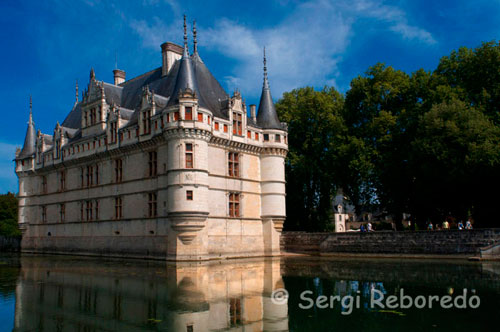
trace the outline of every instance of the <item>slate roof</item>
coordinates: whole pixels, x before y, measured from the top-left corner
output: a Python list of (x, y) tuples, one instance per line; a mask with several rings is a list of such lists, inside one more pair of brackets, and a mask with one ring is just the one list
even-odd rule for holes
[(24, 159), (24, 158), (32, 156), (35, 152), (36, 132), (33, 120), (32, 119), (32, 114), (30, 111), (28, 126), (23, 147), (17, 158), (18, 159)]
[(267, 75), (267, 71), (265, 53), (264, 49), (264, 79), (262, 91), (257, 114), (257, 123), (261, 128), (268, 129), (284, 129), (280, 122), (278, 118), (272, 98), (269, 84)]

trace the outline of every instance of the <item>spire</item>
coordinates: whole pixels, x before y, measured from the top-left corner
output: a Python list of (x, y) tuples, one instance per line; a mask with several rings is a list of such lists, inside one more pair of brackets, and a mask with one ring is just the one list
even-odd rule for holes
[(95, 73), (93, 68), (92, 66), (90, 73), (90, 80), (96, 79), (95, 78)]
[(267, 72), (267, 62), (266, 57), (265, 48), (264, 46), (263, 53), (263, 62), (264, 68), (263, 66), (264, 75), (263, 88), (265, 88), (269, 89), (269, 86)]
[(75, 104), (78, 103), (79, 99), (78, 84), (78, 80), (76, 80), (75, 89)]
[(198, 52), (197, 47), (197, 35), (196, 24), (196, 20), (194, 20), (193, 23), (193, 36), (194, 42), (193, 40), (194, 46), (194, 50), (193, 52), (195, 56)]
[(183, 57), (185, 57), (189, 56), (188, 46), (187, 39), (187, 28), (186, 19), (186, 15), (184, 15), (184, 26), (183, 24), (184, 30), (184, 46)]
[(23, 147), (21, 151), (18, 156), (18, 159), (22, 159), (24, 158), (31, 157), (35, 152), (35, 147), (36, 133), (34, 123), (32, 117), (32, 98), (30, 94), (30, 112), (29, 117), (28, 126)]
[(267, 74), (267, 61), (264, 48), (263, 62), (264, 66), (264, 76), (262, 92), (259, 105), (257, 117), (257, 121), (258, 125), (265, 129), (282, 129), (281, 123), (278, 118), (272, 98)]

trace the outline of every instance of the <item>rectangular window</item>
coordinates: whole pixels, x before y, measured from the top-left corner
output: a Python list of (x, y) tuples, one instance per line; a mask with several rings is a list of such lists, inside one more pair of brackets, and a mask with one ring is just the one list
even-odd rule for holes
[(233, 112), (233, 134), (242, 135), (242, 115), (239, 113)]
[(239, 153), (229, 152), (228, 157), (228, 175), (232, 177), (238, 177), (239, 175)]
[(46, 206), (42, 206), (41, 208), (42, 222), (45, 223), (47, 222), (47, 210)]
[(186, 200), (193, 200), (193, 191), (188, 190), (187, 192), (186, 190)]
[(80, 205), (80, 221), (84, 221), (84, 202), (82, 201)]
[(149, 160), (148, 164), (149, 172), (149, 176), (152, 177), (157, 175), (157, 153), (156, 151), (153, 151), (149, 152)]
[(278, 134), (276, 134), (275, 137), (275, 142), (281, 142), (281, 136)]
[(98, 185), (99, 183), (99, 166), (97, 163), (95, 166), (95, 184)]
[(151, 133), (151, 110), (148, 110), (143, 112), (143, 134), (147, 134)]
[(216, 131), (219, 131), (219, 123), (217, 122), (216, 121), (214, 126)]
[(95, 211), (95, 220), (99, 220), (99, 202), (97, 199), (94, 203)]
[(115, 162), (115, 183), (120, 183), (122, 180), (122, 160), (120, 159), (116, 159)]
[(202, 113), (198, 113), (198, 120), (199, 122), (203, 122), (203, 114)]
[(191, 120), (193, 119), (192, 108), (193, 107), (185, 107), (185, 120)]
[(61, 223), (65, 221), (65, 204), (60, 204), (60, 221)]
[(264, 140), (265, 142), (269, 141), (269, 134), (264, 134), (263, 137), (264, 135)]
[(148, 196), (148, 215), (151, 219), (151, 217), (156, 217), (157, 215), (157, 193), (149, 193)]
[(180, 117), (180, 113), (179, 112), (175, 112), (174, 115), (174, 121), (178, 121)]
[(249, 138), (250, 140), (251, 136), (251, 131), (247, 131), (247, 138)]
[(226, 124), (224, 124), (224, 132), (227, 133), (228, 131), (228, 125)]
[(46, 176), (42, 176), (42, 194), (47, 194), (48, 190), (47, 192), (47, 178)]
[(93, 186), (94, 184), (94, 168), (91, 164), (90, 166), (87, 166), (86, 174), (86, 178), (87, 182), (86, 183), (87, 187)]
[(242, 321), (241, 320), (241, 300), (238, 298), (231, 298), (230, 301), (229, 306), (230, 326), (232, 327), (236, 327), (240, 325), (241, 325)]
[(116, 220), (120, 220), (122, 217), (122, 198), (120, 197), (116, 197), (115, 200), (115, 216), (114, 216)]
[(93, 206), (92, 201), (86, 201), (86, 220), (89, 221), (93, 220)]
[(193, 163), (194, 165), (193, 158), (193, 144), (191, 143), (186, 143), (185, 147), (186, 151), (185, 156), (185, 167), (188, 168), (193, 168)]
[(229, 216), (232, 217), (239, 217), (240, 215), (240, 194), (238, 193), (230, 193), (229, 196)]

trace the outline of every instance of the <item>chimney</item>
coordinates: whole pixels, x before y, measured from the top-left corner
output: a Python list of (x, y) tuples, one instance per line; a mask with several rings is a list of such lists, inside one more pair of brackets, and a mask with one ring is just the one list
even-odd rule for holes
[(250, 110), (251, 118), (254, 123), (256, 123), (256, 106), (255, 104), (251, 104), (250, 106)]
[(114, 84), (117, 85), (121, 84), (121, 83), (125, 82), (125, 79), (126, 75), (125, 71), (119, 69), (115, 69), (114, 71), (113, 69), (114, 79)]
[(181, 58), (183, 53), (183, 48), (176, 44), (170, 42), (166, 42), (161, 45), (162, 55), (162, 76), (166, 76), (175, 62), (177, 60)]

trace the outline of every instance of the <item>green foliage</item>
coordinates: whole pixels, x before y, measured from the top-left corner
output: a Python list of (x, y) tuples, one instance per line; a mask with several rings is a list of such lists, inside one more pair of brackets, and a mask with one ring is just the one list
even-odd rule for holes
[(6, 194), (0, 195), (0, 235), (7, 236), (17, 236), (21, 235), (21, 234), (18, 228), (18, 202), (17, 197), (10, 192)]
[(374, 206), (391, 214), (400, 221), (403, 213), (409, 213), (423, 230), (427, 221), (441, 221), (444, 217), (451, 216), (464, 220), (471, 215), (479, 226), (494, 226), (497, 213), (495, 197), (488, 188), (498, 188), (500, 184), (500, 43), (488, 42), (473, 50), (462, 48), (442, 58), (435, 72), (419, 70), (410, 75), (383, 64), (377, 64), (353, 80), (345, 98), (330, 87), (317, 92), (310, 88), (298, 89), (284, 95), (277, 105), (280, 119), (289, 123), (289, 154), (286, 167), (288, 185), (287, 208), (288, 219), (285, 226), (289, 229), (322, 230), (326, 228), (331, 196), (340, 187), (355, 206), (366, 209)]

